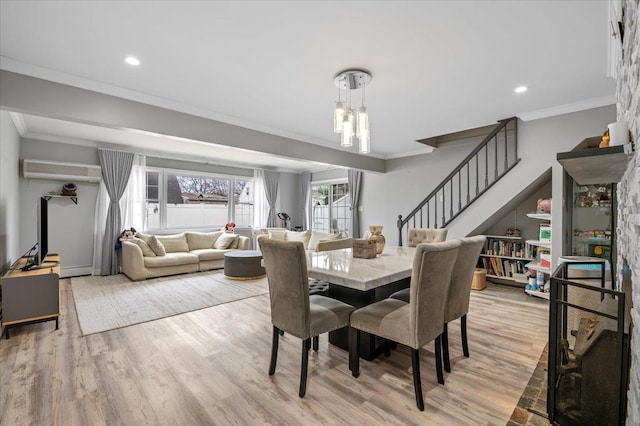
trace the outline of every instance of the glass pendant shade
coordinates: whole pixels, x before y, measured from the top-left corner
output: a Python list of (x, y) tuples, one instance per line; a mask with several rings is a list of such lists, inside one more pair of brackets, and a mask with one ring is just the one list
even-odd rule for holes
[(365, 154), (370, 152), (370, 134), (367, 128), (367, 131), (361, 133), (359, 137), (359, 151), (361, 154)]
[(343, 129), (341, 141), (341, 147), (350, 147), (353, 145), (354, 125), (354, 119), (353, 114), (350, 110), (344, 115), (343, 124)]
[(345, 110), (342, 102), (336, 102), (336, 105), (334, 115), (334, 132), (337, 133), (342, 133), (343, 131), (343, 123)]
[(363, 107), (358, 108), (357, 119), (357, 138), (361, 138), (364, 133), (369, 133), (369, 121), (367, 112), (366, 107), (362, 106)]
[[(338, 101), (335, 105), (334, 116), (334, 132), (341, 134), (341, 147), (346, 148), (352, 148), (354, 141), (354, 137), (357, 137), (359, 144), (359, 153), (364, 154), (370, 153), (371, 149), (369, 117), (365, 103), (365, 92), (364, 88), (370, 83), (372, 77), (370, 73), (361, 69), (347, 69), (337, 74), (334, 79), (335, 86), (338, 87)], [(357, 108), (352, 104), (352, 92), (360, 91), (359, 102), (361, 106)], [(345, 91), (345, 100), (343, 104), (340, 94)]]

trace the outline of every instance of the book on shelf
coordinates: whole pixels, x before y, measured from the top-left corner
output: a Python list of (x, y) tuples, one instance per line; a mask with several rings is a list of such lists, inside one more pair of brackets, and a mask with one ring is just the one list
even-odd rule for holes
[(530, 258), (533, 252), (527, 243), (503, 240), (492, 238), (488, 239), (486, 254), (490, 255), (512, 257), (517, 257)]

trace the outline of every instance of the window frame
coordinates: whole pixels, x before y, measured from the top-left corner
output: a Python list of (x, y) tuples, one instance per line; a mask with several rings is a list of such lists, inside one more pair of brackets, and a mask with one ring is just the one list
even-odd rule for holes
[[(254, 197), (255, 195), (255, 177), (216, 173), (212, 173), (179, 169), (148, 166), (145, 170), (145, 212), (144, 223), (145, 231), (150, 232), (168, 232), (175, 231), (216, 229), (224, 227), (227, 222), (235, 221), (235, 204), (233, 196), (233, 188), (235, 188), (235, 182), (240, 181), (252, 182)], [(229, 180), (229, 193), (227, 201), (227, 218), (225, 222), (220, 224), (201, 225), (167, 226), (167, 179), (170, 174), (174, 174), (180, 176), (199, 177)], [(158, 173), (158, 197), (159, 219), (159, 227), (150, 229), (146, 209), (148, 204), (147, 191), (147, 173), (154, 172)], [(252, 224), (238, 226), (237, 228), (252, 227)], [(255, 209), (255, 199), (252, 207)], [(255, 217), (255, 210), (251, 213)]]
[[(334, 194), (333, 191), (333, 185), (344, 184), (347, 186), (347, 194), (351, 197), (351, 189), (349, 186), (348, 179), (346, 178), (339, 178), (319, 180), (310, 182), (310, 190), (313, 194), (313, 186), (323, 186), (325, 185), (329, 187), (329, 195), (328, 193), (329, 201), (329, 220), (329, 233), (334, 232), (331, 228), (331, 224), (333, 217), (331, 207)], [(338, 230), (341, 232), (345, 232), (350, 236), (352, 232), (351, 228), (352, 218), (352, 213), (349, 206), (347, 205), (349, 217), (345, 218), (348, 226), (343, 230)], [(313, 202), (313, 198), (311, 195), (309, 201), (310, 217), (310, 229), (314, 231)]]

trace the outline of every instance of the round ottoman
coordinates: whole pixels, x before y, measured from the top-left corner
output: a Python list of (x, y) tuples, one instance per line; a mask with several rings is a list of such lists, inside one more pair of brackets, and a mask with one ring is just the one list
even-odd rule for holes
[(264, 268), (261, 264), (262, 256), (261, 252), (257, 250), (236, 250), (224, 254), (224, 273), (227, 278), (241, 280), (246, 280), (257, 279), (265, 277), (266, 273)]

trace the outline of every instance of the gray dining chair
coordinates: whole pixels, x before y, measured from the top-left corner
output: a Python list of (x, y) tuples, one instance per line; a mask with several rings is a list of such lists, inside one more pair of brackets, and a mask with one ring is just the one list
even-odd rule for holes
[(424, 243), (438, 242), (445, 241), (447, 234), (448, 230), (445, 228), (408, 228), (407, 235), (407, 243), (408, 247), (416, 247), (417, 244)]
[(475, 236), (460, 239), (461, 244), (452, 275), (445, 310), (444, 326), (442, 339), (444, 364), (445, 371), (450, 372), (451, 370), (449, 354), (448, 337), (448, 323), (459, 318), (461, 319), (461, 332), (463, 352), (465, 357), (469, 357), (469, 353), (467, 337), (467, 314), (469, 310), (469, 303), (472, 280), (479, 256), (484, 245), (486, 237), (482, 236)]
[(354, 377), (359, 377), (359, 332), (363, 331), (407, 346), (411, 349), (414, 388), (417, 407), (422, 411), (424, 410), (420, 373), (419, 351), (422, 346), (435, 339), (436, 370), (438, 382), (444, 384), (441, 353), (441, 343), (442, 325), (444, 321), (444, 308), (453, 268), (461, 242), (455, 240), (442, 242), (417, 244), (413, 260), (410, 287), (410, 302), (406, 303), (396, 299), (388, 298), (356, 310), (351, 314), (349, 344), (349, 367)]
[(268, 281), (270, 298), (271, 316), (273, 327), (272, 346), (269, 375), (274, 375), (276, 367), (279, 339), (281, 331), (302, 339), (302, 354), (299, 395), (301, 399), (306, 393), (308, 362), (308, 355), (311, 345), (311, 340), (321, 334), (342, 328), (349, 325), (349, 317), (354, 309), (351, 305), (320, 295), (309, 295), (309, 284), (305, 250), (302, 242), (278, 240), (261, 238), (259, 242), (263, 257)]
[[(407, 243), (409, 247), (416, 247), (417, 244), (424, 243), (438, 242), (445, 241), (448, 230), (445, 228), (438, 229), (432, 228), (408, 228), (408, 236)], [(409, 303), (410, 292), (409, 288), (406, 288), (393, 293), (390, 297)]]

